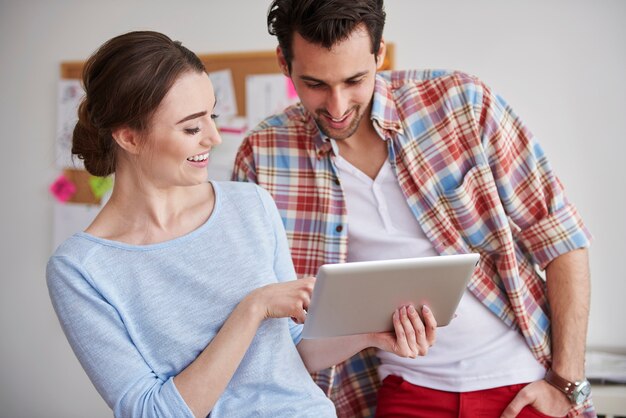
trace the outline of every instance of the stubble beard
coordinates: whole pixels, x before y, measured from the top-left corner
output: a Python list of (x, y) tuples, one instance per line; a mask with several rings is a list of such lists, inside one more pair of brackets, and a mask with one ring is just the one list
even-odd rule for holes
[(349, 138), (354, 135), (358, 128), (363, 116), (361, 113), (361, 107), (357, 105), (352, 108), (349, 112), (354, 112), (351, 123), (345, 128), (341, 130), (330, 128), (326, 122), (326, 116), (328, 112), (322, 109), (316, 111), (316, 116), (314, 119), (320, 130), (326, 136), (335, 140), (343, 140)]

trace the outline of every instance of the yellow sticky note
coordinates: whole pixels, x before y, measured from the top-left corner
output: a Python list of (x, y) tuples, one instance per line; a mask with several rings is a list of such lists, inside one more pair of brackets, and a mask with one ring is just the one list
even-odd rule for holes
[(94, 196), (99, 199), (113, 187), (113, 179), (110, 177), (105, 177), (89, 176), (89, 185)]

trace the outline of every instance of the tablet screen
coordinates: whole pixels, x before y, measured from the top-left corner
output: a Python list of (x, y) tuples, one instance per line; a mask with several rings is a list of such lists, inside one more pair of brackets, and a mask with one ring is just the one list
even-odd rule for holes
[(446, 326), (452, 318), (469, 280), (479, 259), (479, 254), (469, 254), (346, 263), (340, 264), (328, 264), (320, 267), (304, 327), (303, 338), (322, 338), (346, 335), (393, 330), (392, 315), (397, 307), (413, 304), (420, 313), (422, 305), (428, 305), (432, 311), (439, 326)]

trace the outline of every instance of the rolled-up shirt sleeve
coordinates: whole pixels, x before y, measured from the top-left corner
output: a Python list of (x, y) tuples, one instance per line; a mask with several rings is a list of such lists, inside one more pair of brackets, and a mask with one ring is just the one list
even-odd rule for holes
[(568, 201), (561, 183), (553, 171), (543, 149), (507, 103), (500, 97), (491, 93), (489, 89), (485, 87), (480, 118), (484, 121), (482, 134), (483, 142), (504, 208), (511, 224), (515, 240), (526, 249), (536, 265), (543, 269), (555, 258), (572, 250), (589, 247), (591, 242), (591, 236), (575, 206)]

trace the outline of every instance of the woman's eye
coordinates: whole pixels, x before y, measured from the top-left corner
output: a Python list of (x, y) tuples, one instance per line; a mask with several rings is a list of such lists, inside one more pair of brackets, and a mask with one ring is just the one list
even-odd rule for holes
[(200, 128), (198, 127), (194, 128), (189, 128), (185, 129), (185, 133), (189, 134), (190, 135), (194, 135), (200, 132)]
[(219, 115), (217, 114), (211, 114), (210, 116), (212, 120), (218, 119), (219, 117)]

